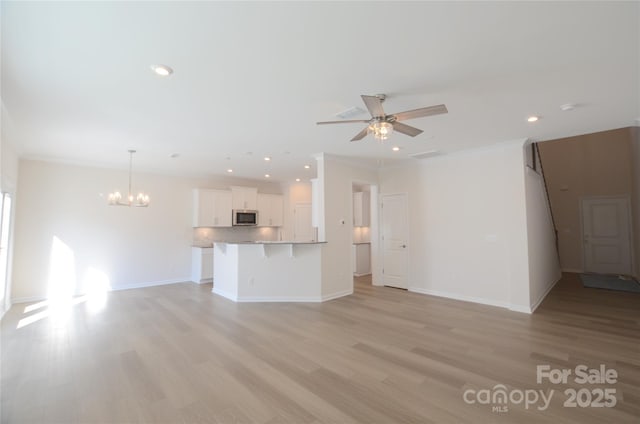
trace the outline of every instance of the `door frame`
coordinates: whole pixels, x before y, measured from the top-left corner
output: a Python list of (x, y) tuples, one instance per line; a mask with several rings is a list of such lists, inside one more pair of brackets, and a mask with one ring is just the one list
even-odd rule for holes
[[(405, 222), (407, 222), (407, 230), (409, 229), (409, 222), (410, 198), (408, 192), (391, 192), (387, 193), (380, 193), (377, 208), (379, 216), (379, 228), (377, 240), (379, 245), (379, 268), (376, 270), (379, 272), (378, 285), (384, 286), (382, 268), (384, 252), (384, 244), (382, 239), (383, 235), (381, 229), (383, 225), (383, 218), (384, 218), (382, 205), (383, 203), (383, 199), (388, 196), (396, 196), (400, 195), (405, 197), (406, 208), (404, 213), (405, 215)], [(410, 231), (407, 231), (407, 246), (406, 252), (407, 258), (406, 266), (407, 290), (411, 290), (410, 277), (409, 271), (411, 268), (410, 252), (411, 248), (411, 240)]]
[[(370, 248), (371, 284), (374, 286), (382, 286), (381, 269), (382, 261), (380, 257), (381, 253), (380, 237), (380, 212), (381, 196), (378, 183), (365, 180), (356, 179), (352, 179), (350, 183), (350, 192), (351, 194), (349, 204), (349, 236), (350, 246), (353, 246), (353, 221), (354, 217), (353, 202), (353, 185), (364, 185), (369, 186), (370, 192)], [(352, 292), (354, 289), (353, 277), (352, 279)]]
[(633, 223), (631, 211), (631, 199), (629, 195), (604, 195), (600, 196), (594, 195), (579, 196), (580, 241), (582, 266), (582, 271), (587, 273), (586, 266), (586, 254), (584, 234), (585, 233), (584, 222), (584, 215), (583, 204), (585, 200), (616, 199), (625, 199), (627, 206), (626, 211), (629, 228), (629, 234), (627, 234), (630, 248), (629, 250), (631, 269), (632, 274), (637, 268), (638, 264), (635, 263), (635, 257), (634, 242), (631, 236), (634, 234)]

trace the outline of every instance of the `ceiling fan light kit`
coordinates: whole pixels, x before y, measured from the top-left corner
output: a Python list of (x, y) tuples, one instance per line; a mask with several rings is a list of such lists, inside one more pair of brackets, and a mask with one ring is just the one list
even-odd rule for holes
[(448, 113), (447, 107), (443, 104), (416, 109), (387, 115), (382, 107), (382, 103), (386, 98), (385, 94), (379, 94), (374, 96), (366, 95), (360, 95), (371, 116), (370, 120), (351, 120), (329, 121), (317, 122), (318, 125), (345, 123), (365, 123), (369, 125), (353, 137), (350, 141), (357, 141), (363, 139), (366, 135), (371, 134), (377, 139), (383, 141), (389, 138), (389, 137), (394, 130), (400, 133), (414, 137), (424, 132), (419, 129), (400, 122), (401, 121), (440, 114)]
[(387, 140), (393, 131), (393, 126), (390, 122), (382, 121), (380, 122), (375, 122), (369, 125), (368, 132), (373, 135), (375, 139), (382, 141)]

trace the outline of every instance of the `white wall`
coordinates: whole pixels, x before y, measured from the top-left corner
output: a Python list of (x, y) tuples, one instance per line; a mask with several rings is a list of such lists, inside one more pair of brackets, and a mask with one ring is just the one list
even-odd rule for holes
[(249, 181), (229, 178), (199, 179), (134, 173), (133, 187), (150, 193), (152, 205), (148, 208), (135, 208), (107, 206), (105, 195), (115, 189), (126, 190), (127, 171), (83, 167), (26, 160), (20, 162), (16, 220), (13, 286), (13, 298), (20, 300), (47, 298), (51, 288), (79, 293), (89, 290), (99, 275), (108, 280), (113, 289), (190, 280), (191, 243), (193, 238), (192, 219), (192, 188), (227, 188), (230, 184), (258, 186), (259, 190), (275, 192), (272, 187)]
[(529, 270), (523, 140), (498, 144), (490, 147), (426, 159), (400, 168), (385, 169), (380, 172), (380, 194), (408, 193), (410, 235), (409, 240), (409, 290), (499, 306), (526, 312), (530, 311)]
[(9, 236), (8, 259), (6, 277), (7, 277), (6, 290), (4, 294), (4, 298), (0, 302), (0, 318), (11, 306), (12, 281), (13, 267), (14, 242), (16, 209), (15, 206), (17, 194), (17, 187), (19, 163), (17, 153), (15, 147), (9, 140), (9, 138), (5, 131), (5, 123), (7, 120), (6, 112), (3, 104), (0, 121), (3, 125), (0, 131), (0, 193), (9, 193), (13, 202), (11, 224), (9, 231)]
[[(322, 266), (322, 294), (323, 298), (352, 293), (353, 289), (353, 279), (351, 264), (353, 206), (352, 189), (353, 182), (363, 183), (377, 186), (378, 181), (377, 174), (374, 170), (350, 163), (341, 158), (325, 154), (318, 161), (318, 178), (322, 184), (324, 219), (319, 226), (319, 240), (324, 234), (324, 240), (329, 244), (323, 249)], [(372, 252), (376, 249), (377, 245), (372, 243)]]
[(634, 233), (633, 237), (634, 241), (635, 259), (635, 277), (640, 280), (640, 127), (630, 127), (631, 135), (632, 167), (632, 196), (633, 224), (632, 228)]
[(555, 284), (561, 277), (560, 265), (556, 246), (555, 235), (550, 209), (545, 189), (544, 180), (542, 176), (531, 169), (526, 167), (525, 180), (526, 184), (527, 219), (530, 296), (532, 309), (536, 308)]
[(528, 230), (525, 174), (526, 165), (523, 140), (511, 143), (506, 143), (498, 146), (502, 151), (503, 182), (504, 186), (503, 199), (503, 218), (505, 225), (505, 232), (509, 286), (509, 309), (531, 313), (532, 311), (529, 285)]

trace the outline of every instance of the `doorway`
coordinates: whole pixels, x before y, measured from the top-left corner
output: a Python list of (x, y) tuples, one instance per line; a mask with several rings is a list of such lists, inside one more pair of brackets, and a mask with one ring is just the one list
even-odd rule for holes
[(352, 247), (351, 256), (352, 272), (354, 279), (354, 283), (361, 283), (367, 285), (372, 285), (372, 241), (371, 237), (374, 221), (372, 212), (376, 207), (371, 205), (375, 198), (372, 194), (372, 186), (365, 183), (358, 183), (354, 182), (352, 185)]
[(589, 197), (581, 199), (583, 252), (584, 258), (584, 272), (606, 274), (631, 275), (632, 271), (631, 251), (630, 204), (628, 197)]
[(1, 197), (0, 214), (0, 310), (4, 312), (6, 305), (6, 296), (8, 291), (9, 267), (9, 242), (10, 238), (12, 198), (8, 193), (3, 193)]
[(407, 194), (390, 194), (382, 196), (381, 211), (381, 232), (382, 254), (382, 277), (383, 285), (397, 288), (408, 289), (408, 248), (407, 244), (408, 234), (408, 211)]

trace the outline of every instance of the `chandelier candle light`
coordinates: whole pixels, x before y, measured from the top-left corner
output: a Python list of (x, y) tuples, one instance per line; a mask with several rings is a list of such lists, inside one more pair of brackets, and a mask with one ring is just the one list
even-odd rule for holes
[(108, 205), (123, 206), (147, 207), (149, 206), (150, 200), (149, 195), (140, 191), (135, 199), (132, 193), (132, 160), (133, 154), (137, 152), (134, 150), (128, 150), (130, 155), (129, 166), (129, 177), (128, 196), (123, 200), (120, 192), (118, 191), (113, 192), (108, 195)]

